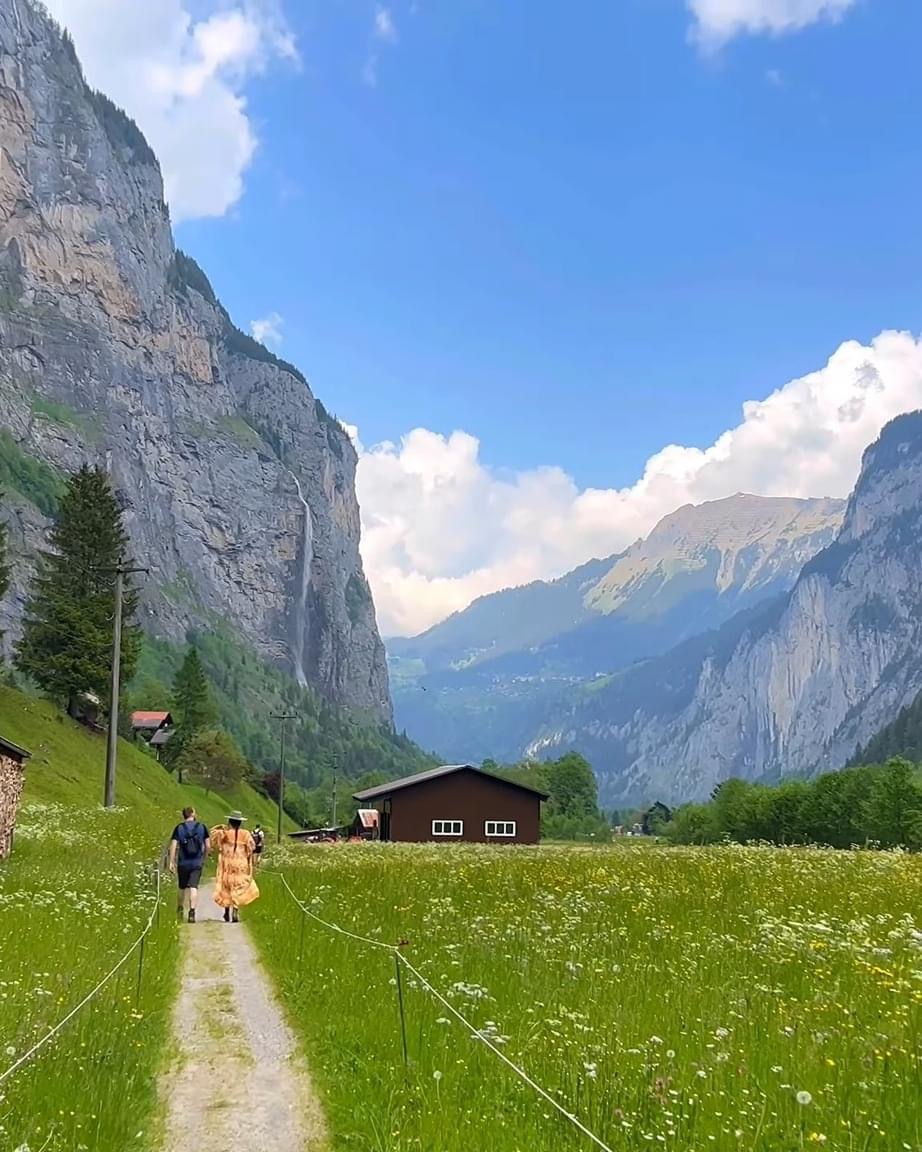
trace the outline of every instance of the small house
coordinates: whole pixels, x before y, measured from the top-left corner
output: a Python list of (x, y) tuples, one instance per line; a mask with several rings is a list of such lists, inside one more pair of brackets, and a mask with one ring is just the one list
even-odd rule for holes
[(357, 793), (353, 797), (362, 805), (372, 804), (378, 813), (378, 838), (383, 841), (450, 843), (533, 844), (539, 840), (541, 803), (548, 798), (546, 793), (470, 765), (445, 765)]
[(28, 751), (0, 737), (0, 859), (5, 859), (11, 851), (17, 812), (23, 788), (25, 763), (30, 755)]
[(373, 808), (360, 808), (349, 830), (350, 837), (368, 840), (375, 840), (379, 838), (379, 812)]
[[(133, 711), (131, 718), (131, 726), (134, 737), (143, 739), (148, 743), (154, 744), (154, 739), (158, 734), (167, 732), (172, 729), (173, 721), (169, 711)], [(163, 737), (157, 743), (162, 745)]]

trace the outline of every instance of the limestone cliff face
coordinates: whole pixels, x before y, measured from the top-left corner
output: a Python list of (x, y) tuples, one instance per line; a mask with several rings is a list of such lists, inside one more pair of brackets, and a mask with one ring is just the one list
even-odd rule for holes
[[(0, 7), (0, 423), (9, 444), (62, 473), (88, 461), (107, 464), (124, 505), (135, 557), (152, 567), (143, 585), (143, 615), (150, 631), (180, 640), (188, 628), (220, 621), (234, 629), (267, 657), (282, 662), (331, 701), (391, 719), (386, 664), (359, 552), (359, 514), (354, 490), (355, 452), (342, 427), (325, 412), (300, 374), (235, 329), (197, 266), (175, 250), (157, 161), (134, 125), (86, 85), (71, 45), (27, 0), (6, 0)], [(34, 504), (13, 492), (12, 539), (27, 561), (18, 567), (13, 596), (0, 609), (0, 623), (11, 643), (19, 626), (30, 557), (41, 541), (48, 522)]]
[(531, 752), (543, 755), (564, 747), (579, 747), (592, 757), (607, 800), (660, 798), (673, 801), (705, 797), (717, 782), (734, 774), (751, 779), (841, 767), (851, 755), (922, 689), (922, 412), (896, 418), (868, 450), (838, 538), (806, 564), (793, 590), (768, 606), (734, 618), (718, 632), (691, 641), (657, 659), (620, 674), (590, 700), (579, 701), (567, 716), (548, 726), (532, 744)]

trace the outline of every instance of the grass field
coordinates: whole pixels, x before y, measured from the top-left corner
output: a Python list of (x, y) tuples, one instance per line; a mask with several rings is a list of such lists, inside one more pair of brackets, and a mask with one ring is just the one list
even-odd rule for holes
[[(291, 850), (282, 863), (292, 886), (316, 913), (349, 929), (388, 942), (407, 941), (406, 955), (450, 1001), (614, 1150), (662, 1145), (687, 1152), (710, 1149), (774, 1152), (817, 1147), (855, 1152), (922, 1149), (922, 912), (922, 860), (907, 855), (771, 849), (497, 849), (364, 846)], [(392, 956), (307, 923), (300, 964), (300, 913), (277, 879), (264, 876), (255, 933), (325, 1095), (338, 1150), (560, 1152), (593, 1146), (411, 981), (406, 989), (410, 1067), (405, 1079)]]
[[(154, 906), (154, 890), (148, 868), (158, 844), (154, 836), (139, 834), (137, 821), (131, 812), (86, 811), (54, 804), (32, 804), (23, 811), (14, 856), (0, 872), (0, 1073), (12, 1063), (86, 995), (138, 937)], [(135, 954), (99, 997), (86, 1006), (56, 1039), (0, 1088), (0, 1149), (59, 1150), (98, 1149), (102, 1152), (149, 1147), (156, 1115), (156, 1078), (168, 1026), (176, 968), (178, 934), (166, 906), (146, 943), (139, 992), (139, 956)]]
[[(228, 808), (240, 807), (256, 822), (275, 828), (274, 807), (245, 784), (222, 796), (179, 785), (147, 753), (127, 743), (120, 746), (116, 812), (105, 812), (100, 808), (105, 751), (104, 738), (78, 727), (48, 703), (2, 687), (0, 691), (0, 733), (34, 753), (27, 766), (25, 794), (11, 859), (0, 866), (0, 1074), (86, 995), (139, 935), (152, 910), (153, 890), (148, 872), (185, 804), (194, 803), (207, 823), (225, 819)], [(76, 1016), (58, 1038), (0, 1087), (0, 1152), (79, 1152), (82, 1148), (102, 1152), (157, 1148), (157, 1076), (168, 1048), (168, 1029), (176, 978), (179, 936), (173, 917), (172, 885), (166, 877), (162, 915), (146, 942), (139, 996), (137, 952), (103, 993)]]

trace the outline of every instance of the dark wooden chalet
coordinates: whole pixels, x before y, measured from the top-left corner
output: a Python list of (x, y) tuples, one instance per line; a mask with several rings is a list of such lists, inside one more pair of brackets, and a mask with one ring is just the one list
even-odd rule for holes
[(539, 840), (541, 802), (547, 799), (547, 794), (470, 765), (446, 765), (357, 793), (354, 798), (363, 805), (372, 805), (380, 812), (378, 838), (383, 841), (448, 843), (453, 842), (533, 844)]

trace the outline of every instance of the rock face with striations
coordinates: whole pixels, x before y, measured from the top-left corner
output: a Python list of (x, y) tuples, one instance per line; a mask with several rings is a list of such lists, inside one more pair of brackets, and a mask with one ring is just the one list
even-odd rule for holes
[(837, 539), (806, 564), (793, 590), (767, 606), (736, 616), (718, 631), (691, 641), (656, 659), (621, 673), (592, 698), (577, 703), (568, 715), (547, 726), (531, 746), (532, 753), (544, 755), (577, 746), (593, 759), (607, 801), (660, 799), (675, 801), (706, 797), (716, 783), (733, 775), (752, 779), (838, 768), (922, 689), (922, 412), (892, 420), (866, 454)]
[(14, 547), (26, 560), (17, 564), (13, 594), (0, 611), (7, 644), (16, 639), (31, 556), (49, 523), (29, 483), (16, 483), (37, 460), (60, 475), (86, 461), (107, 465), (123, 504), (135, 558), (152, 567), (143, 585), (143, 620), (151, 631), (180, 641), (190, 626), (228, 625), (266, 657), (284, 664), (330, 701), (391, 720), (386, 665), (359, 553), (359, 515), (354, 488), (356, 457), (348, 435), (313, 396), (303, 376), (235, 328), (199, 268), (174, 247), (158, 162), (135, 125), (85, 83), (71, 43), (26, 0), (8, 0), (0, 6), (0, 423)]

